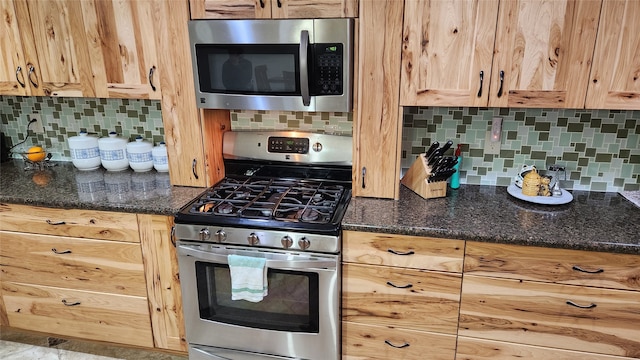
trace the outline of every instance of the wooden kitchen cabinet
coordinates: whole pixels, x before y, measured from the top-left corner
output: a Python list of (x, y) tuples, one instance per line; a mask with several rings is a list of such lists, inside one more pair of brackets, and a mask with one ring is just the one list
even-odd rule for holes
[(640, 21), (640, 2), (633, 0), (604, 0), (603, 2), (594, 54), (585, 107), (599, 109), (640, 109)]
[(158, 54), (155, 41), (156, 27), (160, 26), (164, 20), (158, 9), (160, 1), (85, 0), (80, 2), (82, 9), (97, 97), (110, 98), (155, 99), (161, 99), (161, 85), (156, 72), (159, 71)]
[(71, 0), (32, 1), (20, 0), (2, 0), (1, 5), (3, 12), (3, 30), (2, 50), (11, 53), (0, 67), (0, 95), (59, 96), (78, 96), (95, 97), (95, 90), (93, 84), (87, 42), (84, 31), (80, 2)]
[(190, 0), (192, 19), (221, 19), (300, 18), (352, 18), (358, 16), (358, 0), (327, 0), (323, 1), (293, 0), (239, 0), (231, 2), (224, 0)]
[[(467, 359), (482, 359), (486, 351), (494, 351), (498, 358), (507, 358), (509, 353), (517, 353), (526, 358), (533, 359), (558, 349), (569, 350), (550, 357), (573, 359), (620, 357), (640, 358), (640, 329), (637, 325), (640, 320), (640, 287), (637, 280), (640, 275), (640, 257), (634, 255), (601, 253), (573, 250), (551, 249), (512, 245), (467, 242), (460, 311), (458, 358)], [(479, 347), (470, 345), (480, 340), (493, 342)]]
[(538, 0), (499, 1), (495, 0), (439, 0), (433, 1), (418, 0), (405, 2), (405, 23), (402, 37), (401, 106), (463, 106), (577, 108), (583, 108), (600, 11), (601, 0), (562, 0), (542, 2)]
[(343, 231), (343, 297), (342, 301), (343, 359), (387, 359), (391, 358), (424, 359), (425, 353), (430, 354), (429, 359), (454, 359), (459, 309), (459, 299), (462, 276), (464, 241), (456, 240), (348, 231)]

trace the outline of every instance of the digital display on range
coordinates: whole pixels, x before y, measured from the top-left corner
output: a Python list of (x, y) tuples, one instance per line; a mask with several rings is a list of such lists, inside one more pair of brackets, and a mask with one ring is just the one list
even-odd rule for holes
[(269, 137), (268, 146), (268, 151), (275, 153), (288, 153), (305, 154), (309, 152), (309, 138), (299, 138), (277, 137)]

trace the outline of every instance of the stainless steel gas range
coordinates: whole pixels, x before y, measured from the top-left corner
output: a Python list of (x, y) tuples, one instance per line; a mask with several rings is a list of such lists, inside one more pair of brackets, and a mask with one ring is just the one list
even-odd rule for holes
[[(226, 132), (223, 141), (226, 177), (183, 208), (175, 217), (178, 254), (185, 320), (190, 359), (201, 360), (222, 359), (245, 360), (272, 359), (340, 359), (340, 224), (351, 196), (351, 171), (352, 137), (296, 132)], [(263, 263), (266, 293), (257, 300), (234, 300), (238, 270), (232, 269), (231, 260), (233, 256)]]

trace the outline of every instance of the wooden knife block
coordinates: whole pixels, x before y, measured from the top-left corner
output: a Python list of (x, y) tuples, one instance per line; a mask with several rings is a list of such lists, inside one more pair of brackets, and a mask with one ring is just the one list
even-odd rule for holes
[(406, 173), (405, 173), (400, 182), (407, 187), (425, 199), (433, 198), (446, 197), (447, 187), (447, 181), (441, 181), (429, 183), (428, 180), (431, 174), (431, 168), (428, 166), (425, 154), (420, 154)]

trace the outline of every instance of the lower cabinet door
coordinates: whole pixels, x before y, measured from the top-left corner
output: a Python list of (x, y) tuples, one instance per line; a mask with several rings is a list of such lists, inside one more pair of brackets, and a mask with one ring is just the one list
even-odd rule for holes
[(9, 282), (2, 282), (2, 293), (6, 308), (9, 326), (17, 328), (86, 339), (149, 347), (153, 347), (153, 342), (148, 304), (146, 297), (139, 297), (93, 292)]
[(458, 337), (456, 360), (539, 360), (543, 359), (562, 360), (631, 360), (632, 358), (608, 355), (588, 353), (576, 351), (556, 349), (534, 346), (487, 340), (462, 337)]
[(349, 322), (342, 322), (343, 337), (343, 359), (356, 360), (373, 360), (377, 359), (384, 360), (396, 359), (411, 360), (451, 360), (455, 359), (456, 336), (452, 335), (432, 333), (391, 327), (367, 325)]

